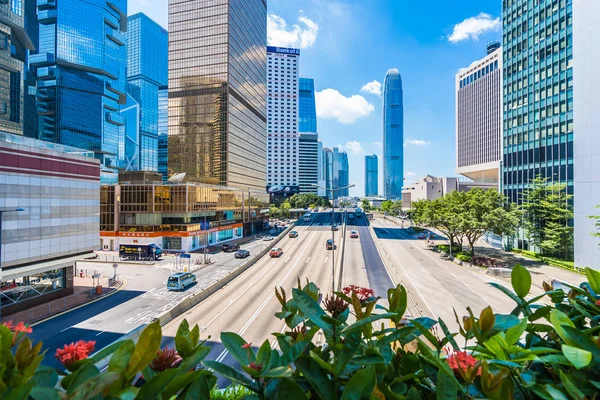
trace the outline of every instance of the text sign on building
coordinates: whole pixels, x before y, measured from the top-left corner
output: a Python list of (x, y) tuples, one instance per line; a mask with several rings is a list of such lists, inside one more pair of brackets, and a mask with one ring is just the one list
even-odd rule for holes
[(288, 48), (271, 46), (267, 46), (267, 52), (274, 53), (287, 54), (296, 55), (300, 55), (300, 49)]

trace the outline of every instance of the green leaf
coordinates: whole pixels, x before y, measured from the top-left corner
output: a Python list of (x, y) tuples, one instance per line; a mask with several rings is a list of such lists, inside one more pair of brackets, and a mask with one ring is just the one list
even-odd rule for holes
[(437, 376), (436, 387), (436, 400), (450, 400), (457, 399), (457, 392), (458, 388), (454, 382), (446, 373), (438, 372)]
[(413, 319), (412, 323), (427, 339), (437, 350), (440, 350), (440, 344), (436, 337), (426, 328), (417, 321)]
[(295, 362), (295, 361), (304, 351), (310, 342), (310, 338), (306, 341), (299, 342), (293, 345), (288, 349), (284, 351), (282, 356), (279, 359), (277, 363), (272, 365), (281, 366), (285, 366), (290, 365)]
[(584, 368), (590, 364), (592, 360), (592, 353), (588, 351), (575, 347), (564, 344), (562, 346), (562, 351), (565, 357), (578, 369)]
[(134, 400), (137, 395), (139, 391), (139, 388), (135, 387), (127, 387), (117, 394), (117, 398), (121, 400)]
[(556, 331), (556, 333), (560, 336), (563, 341), (567, 342), (567, 334), (565, 333), (564, 326), (575, 327), (575, 326), (568, 316), (557, 309), (555, 309), (550, 312), (550, 321)]
[(189, 329), (189, 325), (188, 320), (184, 319), (179, 326), (174, 340), (177, 351), (180, 356), (184, 358), (190, 356), (193, 352), (197, 344), (197, 340), (195, 343), (193, 340), (192, 335)]
[(496, 288), (501, 291), (512, 299), (518, 304), (520, 305), (522, 304), (522, 300), (518, 297), (514, 293), (504, 286), (499, 284), (495, 282), (489, 282), (490, 285)]
[(206, 367), (210, 368), (214, 371), (226, 378), (238, 383), (239, 383), (252, 390), (256, 391), (259, 389), (252, 380), (236, 370), (229, 366), (215, 361), (208, 361), (206, 360), (202, 362)]
[(527, 327), (527, 319), (523, 318), (518, 324), (510, 328), (506, 331), (505, 338), (507, 344), (510, 345), (517, 343), (525, 331)]
[(452, 346), (455, 351), (459, 351), (461, 349), (460, 348), (454, 338), (454, 336), (449, 330), (447, 326), (444, 321), (440, 318), (438, 318), (438, 322), (445, 336), (445, 337)]
[(298, 400), (307, 399), (308, 397), (299, 385), (295, 381), (285, 378), (280, 379), (275, 400)]
[(511, 280), (512, 286), (516, 294), (521, 298), (525, 298), (529, 293), (531, 286), (531, 276), (529, 272), (526, 268), (519, 264), (517, 264), (513, 269), (511, 273)]
[(162, 393), (162, 400), (168, 400), (189, 385), (194, 381), (199, 378), (203, 371), (198, 371), (186, 369), (185, 370), (181, 368), (177, 368), (179, 376), (178, 375), (170, 381)]
[(313, 360), (305, 356), (302, 356), (296, 360), (295, 365), (305, 378), (313, 390), (319, 397), (322, 400), (327, 400), (336, 398), (336, 390), (333, 385), (326, 372)]
[(591, 288), (596, 294), (600, 294), (600, 272), (588, 267), (586, 269), (585, 267), (585, 272), (586, 276)]
[(333, 365), (323, 360), (320, 356), (320, 355), (315, 352), (311, 350), (310, 352), (309, 350), (309, 356), (316, 362), (327, 372), (331, 374), (335, 374), (335, 369)]
[(135, 350), (135, 345), (132, 340), (127, 340), (122, 342), (119, 342), (120, 346), (113, 354), (109, 361), (108, 370), (114, 372), (121, 373), (126, 370), (132, 356)]
[(76, 388), (90, 380), (94, 377), (100, 375), (100, 373), (98, 369), (95, 365), (91, 364), (87, 364), (83, 366), (73, 374), (73, 378), (70, 380), (69, 385), (67, 389), (67, 394), (73, 394)]
[(61, 398), (56, 388), (50, 387), (41, 387), (37, 386), (33, 387), (29, 395), (33, 400), (60, 400)]
[(250, 363), (255, 361), (255, 356), (254, 352), (251, 347), (247, 349), (242, 347), (247, 345), (247, 342), (241, 337), (235, 333), (231, 332), (222, 332), (220, 336), (222, 342), (224, 346), (229, 352), (240, 364), (245, 365), (249, 365)]
[(370, 367), (359, 370), (351, 377), (342, 394), (341, 400), (368, 400), (370, 399), (376, 384), (376, 376), (374, 367)]
[(160, 395), (166, 387), (177, 375), (179, 371), (176, 369), (172, 368), (159, 373), (148, 381), (146, 381), (139, 391), (136, 399), (142, 400), (147, 399), (153, 399)]
[(15, 388), (11, 390), (3, 396), (3, 400), (26, 400), (28, 397), (33, 387), (33, 382), (28, 382), (30, 383), (20, 385)]
[(32, 378), (32, 383), (33, 381), (35, 387), (45, 387), (54, 388), (58, 380), (58, 375), (55, 369), (43, 365), (39, 366)]
[(370, 355), (358, 356), (351, 359), (350, 362), (351, 364), (364, 365), (368, 365), (381, 364), (385, 363), (385, 361), (384, 357), (378, 354), (372, 354)]
[(314, 299), (308, 294), (301, 290), (294, 288), (292, 291), (294, 299), (298, 308), (306, 318), (307, 318), (313, 323), (322, 329), (326, 336), (331, 336), (333, 333), (331, 325), (324, 321), (321, 317), (326, 315), (324, 311)]
[(346, 335), (345, 339), (340, 351), (337, 351), (335, 361), (335, 370), (339, 375), (343, 372), (347, 365), (350, 361), (357, 353), (362, 343), (361, 338), (361, 330), (355, 330), (350, 332)]
[(135, 347), (135, 350), (130, 359), (130, 361), (125, 373), (126, 377), (132, 377), (137, 373), (143, 370), (154, 358), (159, 350), (162, 337), (161, 328), (158, 320), (148, 325), (142, 332), (138, 341)]
[(193, 382), (188, 389), (185, 394), (184, 400), (188, 400), (209, 399), (211, 390), (214, 385), (214, 383), (209, 382), (209, 378), (206, 376), (202, 376)]
[(490, 305), (480, 312), (479, 324), (483, 332), (486, 333), (492, 330), (493, 327), (495, 322), (495, 317), (492, 309)]
[(559, 370), (560, 378), (564, 386), (571, 398), (578, 399), (583, 399), (587, 397), (584, 394), (573, 382), (566, 374), (564, 374), (562, 370)]
[(271, 348), (269, 340), (265, 340), (259, 349), (256, 359), (256, 363), (262, 365), (265, 370), (270, 368), (270, 364)]
[(383, 319), (388, 319), (398, 315), (395, 313), (386, 313), (382, 314), (375, 314), (359, 320), (353, 324), (343, 329), (341, 333), (352, 331), (361, 327), (372, 323), (378, 320)]
[(293, 371), (291, 367), (287, 366), (282, 366), (280, 367), (276, 367), (267, 371), (263, 373), (261, 373), (261, 377), (266, 378), (280, 378), (289, 377), (291, 376)]
[(179, 367), (179, 370), (184, 372), (189, 371), (193, 369), (208, 355), (211, 350), (209, 346), (198, 346), (195, 352), (190, 356), (184, 359)]
[(106, 347), (100, 350), (90, 358), (90, 363), (95, 364), (111, 355), (113, 353), (121, 346), (123, 342), (122, 341), (118, 341), (118, 342), (113, 343)]

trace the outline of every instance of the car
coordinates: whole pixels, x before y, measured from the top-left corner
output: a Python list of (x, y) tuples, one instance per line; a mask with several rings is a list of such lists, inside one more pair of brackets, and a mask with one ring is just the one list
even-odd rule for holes
[(196, 276), (191, 273), (181, 272), (170, 275), (167, 282), (167, 290), (183, 290), (187, 287), (192, 285), (196, 283)]
[(326, 244), (326, 250), (333, 250), (333, 240), (331, 239), (327, 239)]
[(246, 258), (250, 256), (250, 252), (247, 250), (238, 250), (235, 254), (235, 258), (238, 259), (242, 258)]
[(269, 241), (273, 240), (273, 237), (268, 235), (266, 236), (264, 236), (262, 240), (265, 241)]
[(350, 233), (350, 238), (358, 238), (359, 236), (357, 231), (353, 230)]
[(233, 252), (239, 250), (240, 248), (239, 244), (226, 244), (228, 243), (221, 245), (221, 250), (224, 252)]
[(291, 231), (288, 235), (289, 238), (297, 238), (298, 236), (298, 232), (296, 231)]
[(275, 258), (275, 257), (279, 257), (283, 254), (283, 250), (280, 248), (273, 248), (269, 253), (270, 257)]
[(338, 231), (339, 229), (337, 225), (333, 225), (331, 228), (332, 231)]
[(428, 236), (424, 233), (422, 233), (418, 235), (417, 238), (418, 239), (426, 239), (427, 237)]

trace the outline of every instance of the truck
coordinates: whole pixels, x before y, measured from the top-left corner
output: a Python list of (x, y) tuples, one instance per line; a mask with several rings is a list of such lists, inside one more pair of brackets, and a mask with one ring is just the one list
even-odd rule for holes
[(162, 251), (159, 247), (154, 244), (148, 245), (119, 245), (119, 256), (123, 259), (153, 261), (158, 260), (162, 255)]

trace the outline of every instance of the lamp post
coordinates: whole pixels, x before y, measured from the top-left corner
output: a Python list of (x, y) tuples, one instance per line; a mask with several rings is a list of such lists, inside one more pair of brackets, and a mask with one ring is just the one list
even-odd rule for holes
[(311, 186), (323, 189), (331, 192), (332, 204), (332, 214), (331, 212), (332, 218), (331, 226), (332, 236), (332, 293), (335, 292), (335, 232), (334, 228), (335, 224), (335, 192), (342, 190), (351, 188), (355, 186), (354, 184), (342, 187), (334, 188), (329, 188), (315, 184), (311, 184)]
[[(4, 213), (9, 212), (18, 212), (25, 211), (25, 209), (23, 208), (14, 208), (16, 209), (0, 210), (0, 289), (1, 291), (3, 279), (2, 262), (2, 218)], [(2, 314), (1, 309), (1, 299), (0, 302), (0, 318)]]
[[(203, 225), (204, 231), (205, 244), (204, 249), (204, 259), (203, 261), (206, 266), (207, 261), (206, 259), (208, 242), (207, 222), (207, 212), (209, 211), (205, 211), (204, 220), (204, 227)], [(207, 208), (207, 197), (205, 197), (205, 208)]]

